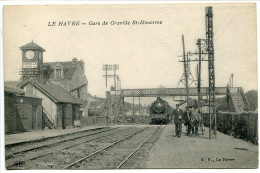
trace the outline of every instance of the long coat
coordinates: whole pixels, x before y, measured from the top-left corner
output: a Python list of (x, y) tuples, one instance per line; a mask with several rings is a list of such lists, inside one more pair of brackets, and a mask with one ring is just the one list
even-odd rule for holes
[(174, 123), (182, 123), (183, 115), (183, 113), (181, 109), (176, 109), (173, 111), (174, 119)]
[(192, 112), (191, 110), (190, 118), (190, 122), (192, 126), (198, 126), (199, 125), (201, 121), (201, 117), (199, 113), (198, 114), (198, 110), (193, 110)]
[(185, 126), (188, 125), (191, 115), (191, 111), (185, 111), (183, 118), (184, 124)]

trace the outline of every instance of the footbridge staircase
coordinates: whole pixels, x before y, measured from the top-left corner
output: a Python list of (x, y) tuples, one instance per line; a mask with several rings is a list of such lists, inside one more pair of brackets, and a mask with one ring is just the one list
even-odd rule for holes
[(237, 113), (243, 112), (249, 110), (250, 106), (248, 101), (246, 97), (242, 88), (241, 87), (237, 88), (227, 86), (227, 98), (228, 102), (231, 106), (231, 107), (234, 112), (239, 112)]
[(124, 99), (123, 94), (118, 95), (112, 94), (108, 91), (106, 97), (106, 101), (103, 108), (101, 112), (101, 116), (105, 116), (109, 117), (108, 123), (110, 123), (112, 122), (116, 124), (119, 123), (123, 124), (126, 120), (125, 121), (124, 108)]

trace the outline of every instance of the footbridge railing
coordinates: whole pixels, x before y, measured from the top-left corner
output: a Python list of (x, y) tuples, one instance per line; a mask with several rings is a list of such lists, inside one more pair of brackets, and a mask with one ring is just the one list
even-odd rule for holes
[[(186, 96), (186, 88), (151, 88), (149, 89), (124, 89), (115, 91), (115, 95), (121, 95), (121, 93), (123, 97), (148, 97), (167, 96)], [(226, 95), (227, 93), (227, 87), (216, 87), (215, 90), (215, 94), (218, 95)], [(189, 95), (192, 96), (197, 96), (198, 94), (196, 86), (191, 88), (189, 88)], [(208, 91), (208, 87), (202, 87), (201, 90), (201, 95), (207, 95)], [(230, 92), (238, 92), (240, 87), (232, 87), (234, 88), (230, 88)]]

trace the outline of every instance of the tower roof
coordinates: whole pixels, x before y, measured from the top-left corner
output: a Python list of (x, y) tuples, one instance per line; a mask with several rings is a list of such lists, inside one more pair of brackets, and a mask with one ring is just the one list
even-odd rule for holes
[(44, 49), (32, 41), (32, 42), (29, 43), (20, 47), (21, 50), (30, 50), (28, 49), (33, 50), (42, 50), (40, 51), (45, 52), (45, 49)]

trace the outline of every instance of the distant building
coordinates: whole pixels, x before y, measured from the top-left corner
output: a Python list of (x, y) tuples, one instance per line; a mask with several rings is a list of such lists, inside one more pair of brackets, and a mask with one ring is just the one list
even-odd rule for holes
[(11, 85), (5, 84), (4, 90), (5, 96), (5, 133), (16, 133), (33, 130), (38, 129), (42, 129), (43, 127), (42, 112), (42, 99), (32, 94)]
[(106, 100), (105, 98), (97, 97), (98, 96), (93, 96), (89, 94), (88, 93), (88, 97), (89, 105), (88, 110), (89, 114), (87, 115), (91, 116), (95, 116), (93, 115), (100, 116), (101, 116), (102, 111), (104, 108), (104, 107)]

